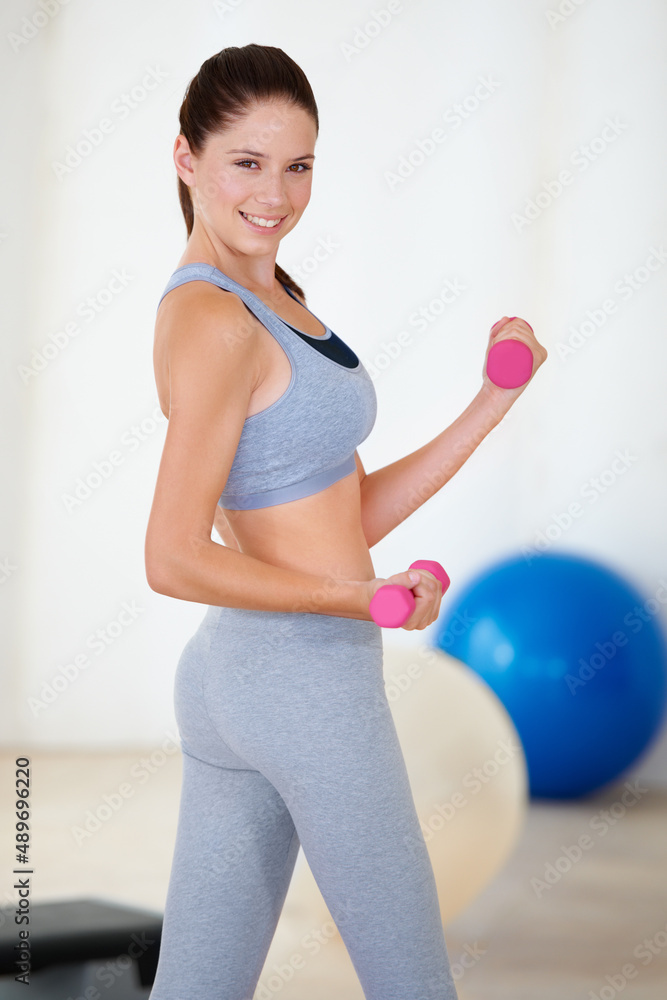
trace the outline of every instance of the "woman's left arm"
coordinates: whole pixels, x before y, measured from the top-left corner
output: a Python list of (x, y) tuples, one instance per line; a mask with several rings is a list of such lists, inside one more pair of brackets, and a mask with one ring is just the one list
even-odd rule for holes
[[(391, 464), (364, 475), (360, 482), (362, 526), (369, 548), (378, 542), (441, 489), (461, 467), (485, 437), (501, 420), (524, 390), (547, 357), (547, 351), (536, 339), (531, 327), (523, 319), (504, 317), (491, 328), (484, 362), (482, 387), (469, 405), (451, 425), (422, 447)], [(486, 374), (486, 359), (493, 344), (508, 337), (526, 342), (533, 354), (533, 370), (530, 378), (524, 385), (514, 389), (504, 389), (493, 384)]]

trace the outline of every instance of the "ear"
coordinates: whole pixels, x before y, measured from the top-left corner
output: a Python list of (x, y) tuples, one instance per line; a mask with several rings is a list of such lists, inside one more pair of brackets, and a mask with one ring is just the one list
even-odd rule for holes
[(178, 134), (174, 144), (173, 159), (178, 175), (188, 187), (193, 186), (194, 180), (194, 174), (191, 159), (192, 156), (188, 141), (182, 134)]

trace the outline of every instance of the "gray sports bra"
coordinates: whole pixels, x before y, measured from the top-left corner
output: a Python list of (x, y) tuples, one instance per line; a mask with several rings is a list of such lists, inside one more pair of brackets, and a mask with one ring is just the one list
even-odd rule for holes
[(253, 293), (208, 263), (193, 263), (181, 266), (174, 271), (161, 298), (180, 285), (193, 280), (206, 280), (225, 290), (234, 292), (276, 339), (287, 355), (292, 371), (290, 383), (282, 395), (266, 408), (246, 418), (228, 478), (219, 501), (220, 507), (235, 510), (269, 507), (317, 493), (342, 478), (356, 472), (355, 449), (371, 432), (377, 415), (377, 398), (371, 377), (354, 352), (327, 327), (325, 337), (314, 337), (291, 327)]

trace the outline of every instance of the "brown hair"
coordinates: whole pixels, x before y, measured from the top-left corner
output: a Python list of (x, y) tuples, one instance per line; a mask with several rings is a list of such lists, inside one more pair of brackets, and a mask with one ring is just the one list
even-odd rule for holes
[[(252, 43), (242, 47), (229, 46), (205, 61), (188, 85), (179, 113), (180, 132), (186, 138), (193, 153), (200, 156), (210, 135), (223, 132), (244, 117), (255, 103), (264, 99), (283, 99), (303, 109), (312, 116), (317, 133), (319, 129), (318, 110), (311, 87), (302, 69), (280, 48)], [(178, 176), (178, 190), (180, 203), (189, 237), (194, 226), (194, 215), (189, 186)], [(297, 283), (276, 263), (275, 277), (305, 299), (304, 293)]]

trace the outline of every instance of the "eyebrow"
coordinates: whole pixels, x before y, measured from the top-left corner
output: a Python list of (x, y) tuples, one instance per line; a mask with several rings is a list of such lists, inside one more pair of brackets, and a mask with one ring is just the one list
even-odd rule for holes
[[(243, 149), (231, 149), (226, 151), (229, 153), (238, 153), (251, 155), (260, 158), (271, 159), (267, 154), (263, 154), (259, 152)], [(315, 154), (307, 154), (305, 155), (293, 158), (294, 160), (315, 159)]]

